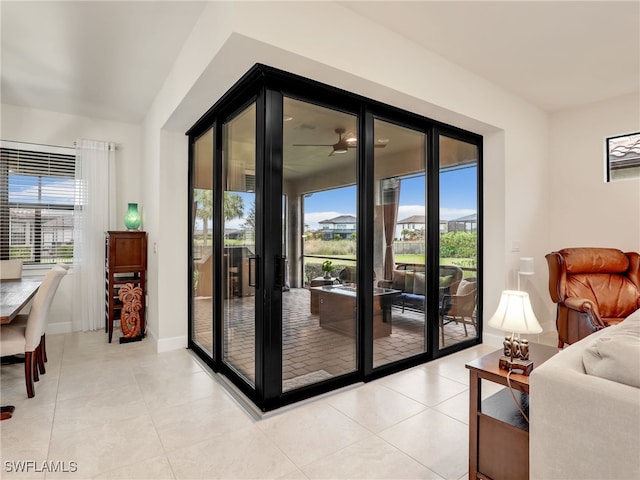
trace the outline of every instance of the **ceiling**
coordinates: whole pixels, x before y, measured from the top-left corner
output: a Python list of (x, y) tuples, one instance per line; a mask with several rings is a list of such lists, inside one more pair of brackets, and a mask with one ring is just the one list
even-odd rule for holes
[(481, 1), (361, 2), (340, 2), (347, 8), (417, 43), (451, 61), (522, 97), (546, 111), (562, 110), (638, 91), (640, 87), (640, 1), (530, 1), (512, 0), (491, 2)]
[(93, 2), (87, 1), (47, 2), (1, 1), (1, 43), (2, 53), (1, 98), (3, 103), (73, 114), (134, 123), (141, 122), (162, 85), (188, 36), (205, 6), (203, 2)]
[[(587, 1), (435, 2), (359, 2), (339, 2), (343, 6), (383, 27), (407, 38), (548, 111), (556, 111), (638, 91), (640, 83), (640, 2)], [(1, 0), (2, 45), (1, 99), (3, 103), (134, 123), (142, 120), (205, 5), (201, 2), (14, 2)]]

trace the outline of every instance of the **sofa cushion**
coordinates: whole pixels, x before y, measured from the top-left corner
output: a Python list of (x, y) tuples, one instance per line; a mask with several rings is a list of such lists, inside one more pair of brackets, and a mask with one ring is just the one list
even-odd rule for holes
[(420, 295), (405, 293), (400, 296), (404, 304), (408, 306), (412, 306), (420, 309), (424, 309), (425, 295)]
[(460, 283), (456, 292), (456, 295), (461, 296), (465, 295), (474, 291), (476, 287), (476, 283), (474, 282), (470, 282), (466, 280), (462, 279)]
[(403, 291), (407, 293), (413, 293), (414, 285), (414, 280), (415, 272), (413, 271), (406, 271), (405, 276), (405, 281)]
[(392, 288), (403, 291), (405, 290), (405, 281), (406, 271), (404, 270), (394, 270), (393, 272), (392, 283)]
[(414, 275), (413, 289), (413, 293), (419, 295), (426, 295), (425, 273), (417, 272)]
[(584, 367), (587, 374), (596, 376), (620, 383), (640, 388), (640, 336), (640, 309), (636, 311), (619, 324), (605, 329), (602, 334), (592, 341), (585, 347), (582, 358)]

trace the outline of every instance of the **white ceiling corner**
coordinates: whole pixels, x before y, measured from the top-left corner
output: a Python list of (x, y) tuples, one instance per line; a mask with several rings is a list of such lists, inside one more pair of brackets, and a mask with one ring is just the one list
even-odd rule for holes
[[(418, 2), (378, 1), (338, 2), (361, 16), (408, 39), (548, 111), (562, 110), (638, 91), (640, 84), (640, 1), (422, 1)], [(1, 0), (0, 5), (2, 62), (1, 99), (4, 103), (138, 124), (144, 117), (207, 2), (171, 1), (108, 2), (73, 1), (22, 2)]]

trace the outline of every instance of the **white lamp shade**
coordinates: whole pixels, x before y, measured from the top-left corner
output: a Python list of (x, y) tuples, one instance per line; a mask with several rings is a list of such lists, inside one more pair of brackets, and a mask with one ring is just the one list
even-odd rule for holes
[(539, 333), (543, 331), (533, 311), (528, 293), (520, 291), (504, 290), (502, 294), (497, 310), (488, 322), (489, 326), (505, 331), (522, 334), (526, 334)]

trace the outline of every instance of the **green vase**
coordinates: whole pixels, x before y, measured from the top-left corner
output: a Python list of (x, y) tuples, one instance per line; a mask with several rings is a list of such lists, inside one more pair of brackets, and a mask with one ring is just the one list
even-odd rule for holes
[(127, 229), (130, 230), (138, 230), (141, 224), (141, 219), (140, 215), (138, 211), (138, 207), (137, 203), (129, 203), (127, 211), (124, 222)]

